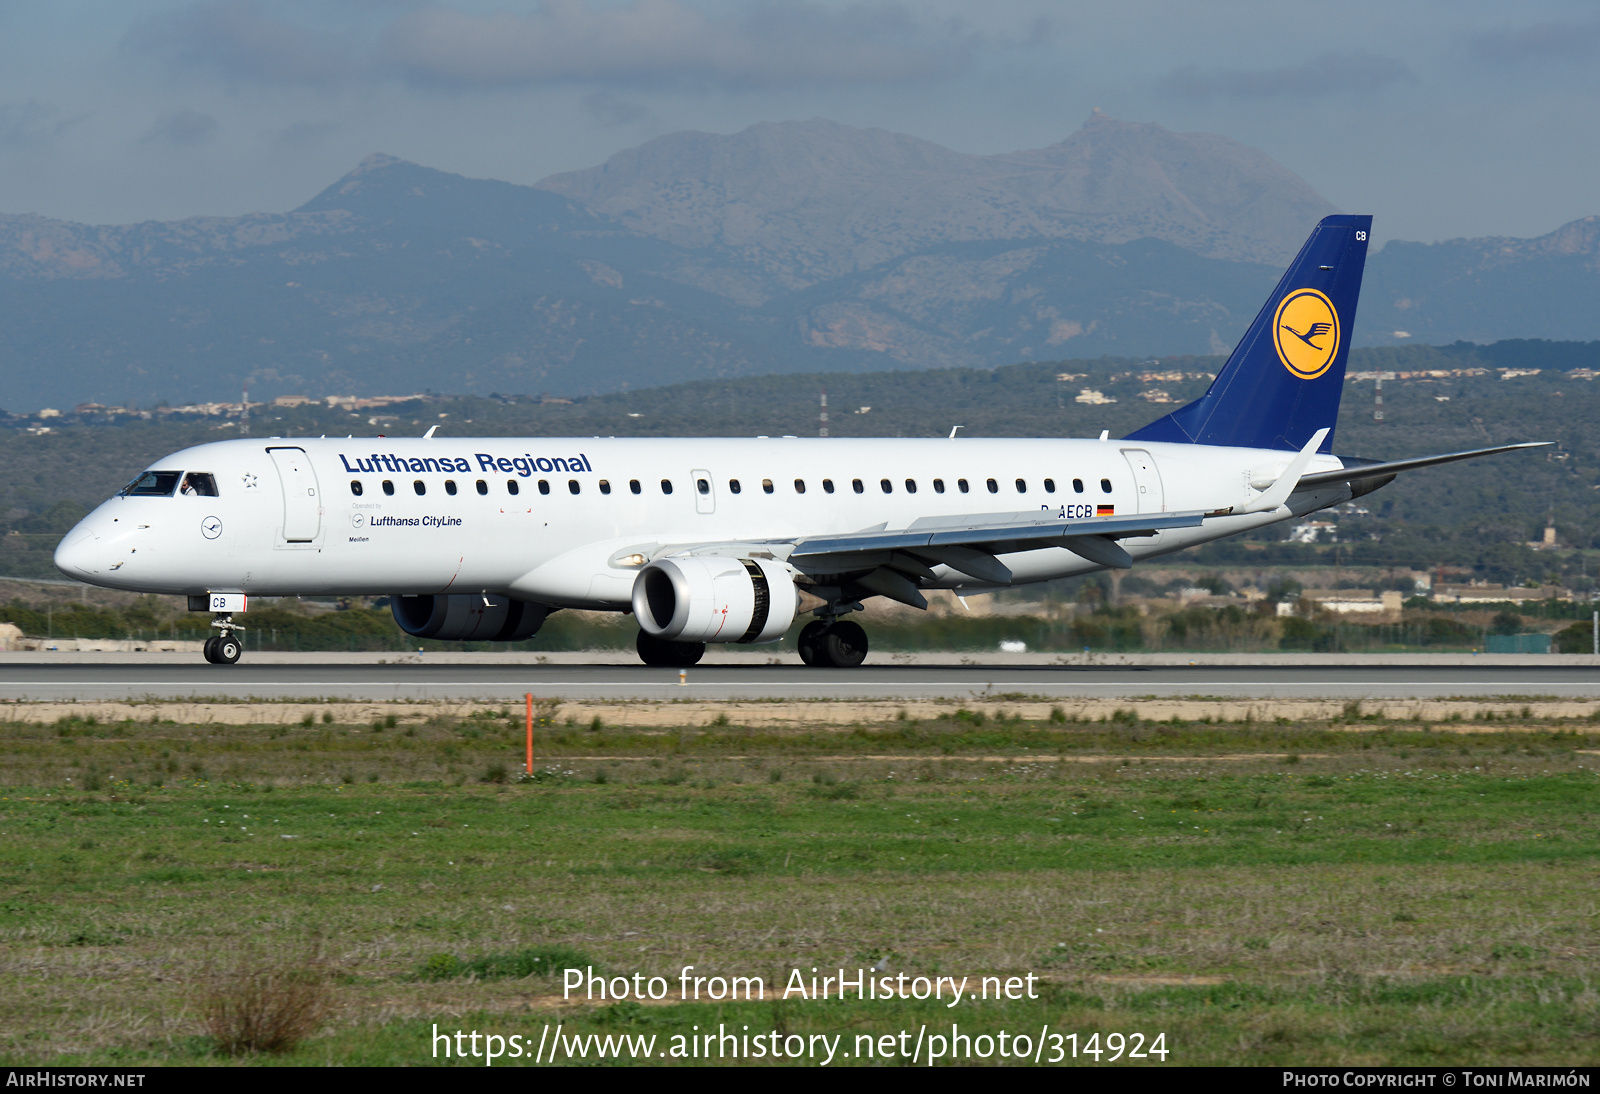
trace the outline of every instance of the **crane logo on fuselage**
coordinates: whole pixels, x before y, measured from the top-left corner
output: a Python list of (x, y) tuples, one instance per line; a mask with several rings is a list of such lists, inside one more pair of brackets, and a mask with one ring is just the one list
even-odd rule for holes
[(1315, 289), (1303, 288), (1288, 293), (1277, 309), (1273, 324), (1274, 343), (1280, 360), (1290, 372), (1301, 379), (1310, 380), (1320, 377), (1329, 369), (1338, 351), (1341, 333), (1337, 312), (1328, 297)]

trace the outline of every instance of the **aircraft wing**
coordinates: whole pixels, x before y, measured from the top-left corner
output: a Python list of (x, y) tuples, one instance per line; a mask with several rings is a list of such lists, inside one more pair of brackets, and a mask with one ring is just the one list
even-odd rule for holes
[(1327, 483), (1349, 482), (1375, 478), (1389, 477), (1405, 471), (1515, 450), (1546, 446), (1555, 442), (1525, 442), (1520, 443), (1412, 459), (1382, 462), (1364, 462), (1338, 470), (1305, 474), (1299, 480), (1297, 489)]
[(1042, 510), (1007, 514), (978, 514), (961, 517), (924, 518), (901, 530), (876, 530), (801, 539), (788, 554), (789, 561), (815, 571), (835, 565), (840, 571), (884, 564), (890, 553), (898, 553), (915, 573), (919, 558), (925, 564), (944, 564), (977, 578), (1002, 584), (1010, 581), (1011, 573), (994, 555), (1055, 546), (1065, 548), (1101, 564), (1119, 568), (1132, 566), (1132, 559), (1115, 539), (1151, 535), (1163, 529), (1200, 526), (1205, 514), (1200, 511), (1143, 514), (1123, 517), (1091, 517), (1069, 520)]

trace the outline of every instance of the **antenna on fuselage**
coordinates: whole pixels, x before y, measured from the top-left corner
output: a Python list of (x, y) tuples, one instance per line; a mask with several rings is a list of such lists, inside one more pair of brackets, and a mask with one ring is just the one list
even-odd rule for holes
[(958, 430), (965, 427), (963, 425), (954, 425), (951, 430), (948, 439), (955, 439)]

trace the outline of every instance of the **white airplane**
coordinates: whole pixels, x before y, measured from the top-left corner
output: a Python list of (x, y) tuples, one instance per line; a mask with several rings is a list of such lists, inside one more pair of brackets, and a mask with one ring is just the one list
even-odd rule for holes
[(925, 608), (924, 590), (981, 591), (1117, 568), (1325, 508), (1376, 490), (1402, 471), (1531, 445), (1512, 445), (1388, 463), (1330, 453), (1372, 218), (1336, 215), (1322, 220), (1204, 397), (1121, 439), (650, 439), (456, 438), (237, 439), (188, 448), (156, 462), (73, 528), (54, 553), (59, 570), (87, 583), (140, 592), (188, 595), (190, 609), (215, 614), (206, 660), (227, 665), (240, 659), (239, 616), (253, 596), (389, 595), (398, 626), (415, 637), (518, 642), (535, 634), (551, 611), (562, 608), (631, 612), (640, 626), (637, 649), (646, 664), (687, 666), (701, 658), (707, 642), (773, 643), (805, 612), (815, 616), (799, 633), (799, 653), (807, 665), (860, 665), (869, 647), (864, 629), (846, 617), (874, 595)]

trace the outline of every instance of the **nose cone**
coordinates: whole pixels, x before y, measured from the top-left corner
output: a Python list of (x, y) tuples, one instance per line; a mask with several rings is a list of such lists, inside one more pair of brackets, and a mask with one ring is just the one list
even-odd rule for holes
[(99, 570), (100, 541), (94, 531), (85, 523), (81, 523), (65, 536), (54, 553), (54, 564), (65, 575), (86, 582), (93, 582)]

